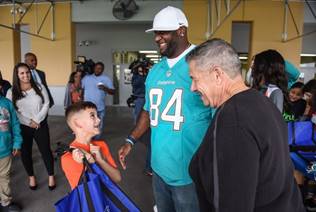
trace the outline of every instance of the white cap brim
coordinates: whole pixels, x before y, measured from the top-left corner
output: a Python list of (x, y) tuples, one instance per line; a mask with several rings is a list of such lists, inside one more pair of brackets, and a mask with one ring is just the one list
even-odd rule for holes
[(145, 31), (147, 33), (149, 33), (155, 31), (175, 31), (179, 29), (179, 28), (183, 26), (186, 27), (188, 27), (184, 25), (180, 25), (180, 26), (172, 28), (152, 28)]

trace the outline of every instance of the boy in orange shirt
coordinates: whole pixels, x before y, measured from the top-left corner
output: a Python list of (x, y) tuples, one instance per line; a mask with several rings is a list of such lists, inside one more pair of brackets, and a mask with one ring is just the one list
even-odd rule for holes
[(76, 187), (79, 181), (83, 168), (82, 160), (84, 155), (87, 159), (89, 163), (97, 163), (107, 174), (113, 181), (117, 183), (121, 180), (121, 176), (119, 171), (112, 157), (107, 144), (103, 141), (91, 141), (92, 138), (100, 133), (99, 129), (100, 121), (97, 115), (96, 107), (93, 103), (89, 102), (79, 102), (69, 106), (66, 110), (66, 117), (67, 123), (74, 133), (75, 135), (75, 139), (70, 145), (70, 147), (75, 149), (71, 153), (67, 153), (62, 156), (61, 161), (61, 166), (72, 189)]

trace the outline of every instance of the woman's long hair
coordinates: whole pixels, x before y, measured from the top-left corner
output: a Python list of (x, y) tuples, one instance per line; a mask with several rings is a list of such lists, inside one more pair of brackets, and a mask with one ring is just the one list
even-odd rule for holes
[[(18, 69), (22, 67), (24, 67), (28, 69), (30, 72), (30, 69), (28, 65), (24, 63), (18, 63), (14, 68), (13, 72), (13, 76), (12, 95), (12, 101), (14, 106), (17, 111), (18, 109), (18, 108), (16, 104), (17, 101), (25, 97), (25, 92), (22, 91), (21, 88), (20, 80), (18, 76)], [(32, 76), (32, 74), (30, 80), (31, 87), (35, 90), (36, 94), (40, 96), (42, 100), (42, 103), (44, 103), (44, 98), (42, 94), (41, 90), (35, 82)]]
[(79, 72), (76, 71), (74, 72), (72, 72), (69, 77), (68, 83), (74, 83), (75, 81), (74, 77), (75, 79), (75, 74)]
[(316, 90), (316, 79), (313, 79), (309, 81), (304, 85), (303, 90), (304, 94), (306, 92), (312, 93), (312, 91)]
[(82, 74), (84, 74), (80, 71), (76, 70), (77, 71), (72, 72), (69, 77), (68, 83), (74, 83), (75, 81), (75, 75), (78, 73), (80, 73), (81, 80), (82, 78)]
[(285, 71), (285, 62), (281, 54), (275, 50), (270, 49), (255, 55), (253, 66), (252, 68), (253, 84), (253, 88), (258, 89), (256, 90), (261, 90), (263, 86), (267, 86), (270, 84), (276, 85), (282, 91), (284, 98), (284, 110), (288, 109), (289, 103), (288, 95), (288, 91), (287, 87), (288, 83), (287, 77)]

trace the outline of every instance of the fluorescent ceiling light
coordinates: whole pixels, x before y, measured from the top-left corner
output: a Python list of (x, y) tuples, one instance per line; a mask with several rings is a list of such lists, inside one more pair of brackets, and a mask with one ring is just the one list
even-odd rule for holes
[(147, 56), (146, 54), (146, 57), (151, 58), (159, 58), (159, 55), (152, 54), (148, 54)]
[(150, 58), (150, 60), (154, 61), (158, 61), (160, 59), (156, 58)]
[(316, 57), (316, 54), (300, 54), (301, 57)]
[(139, 53), (148, 54), (148, 53), (151, 54), (155, 54), (158, 52), (154, 50), (140, 50)]
[(308, 68), (311, 67), (309, 68), (314, 68), (316, 64), (314, 63), (303, 63), (305, 64), (300, 64), (300, 67), (304, 67)]
[(246, 56), (239, 56), (239, 59), (242, 59), (240, 60), (245, 59), (245, 60), (249, 58)]

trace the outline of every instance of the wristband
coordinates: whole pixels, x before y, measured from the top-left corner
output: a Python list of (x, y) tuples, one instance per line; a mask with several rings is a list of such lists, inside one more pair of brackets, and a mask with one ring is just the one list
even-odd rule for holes
[(125, 138), (126, 142), (127, 142), (131, 144), (132, 146), (136, 144), (137, 140), (133, 138), (133, 137), (129, 135), (130, 136), (127, 136), (126, 140)]

